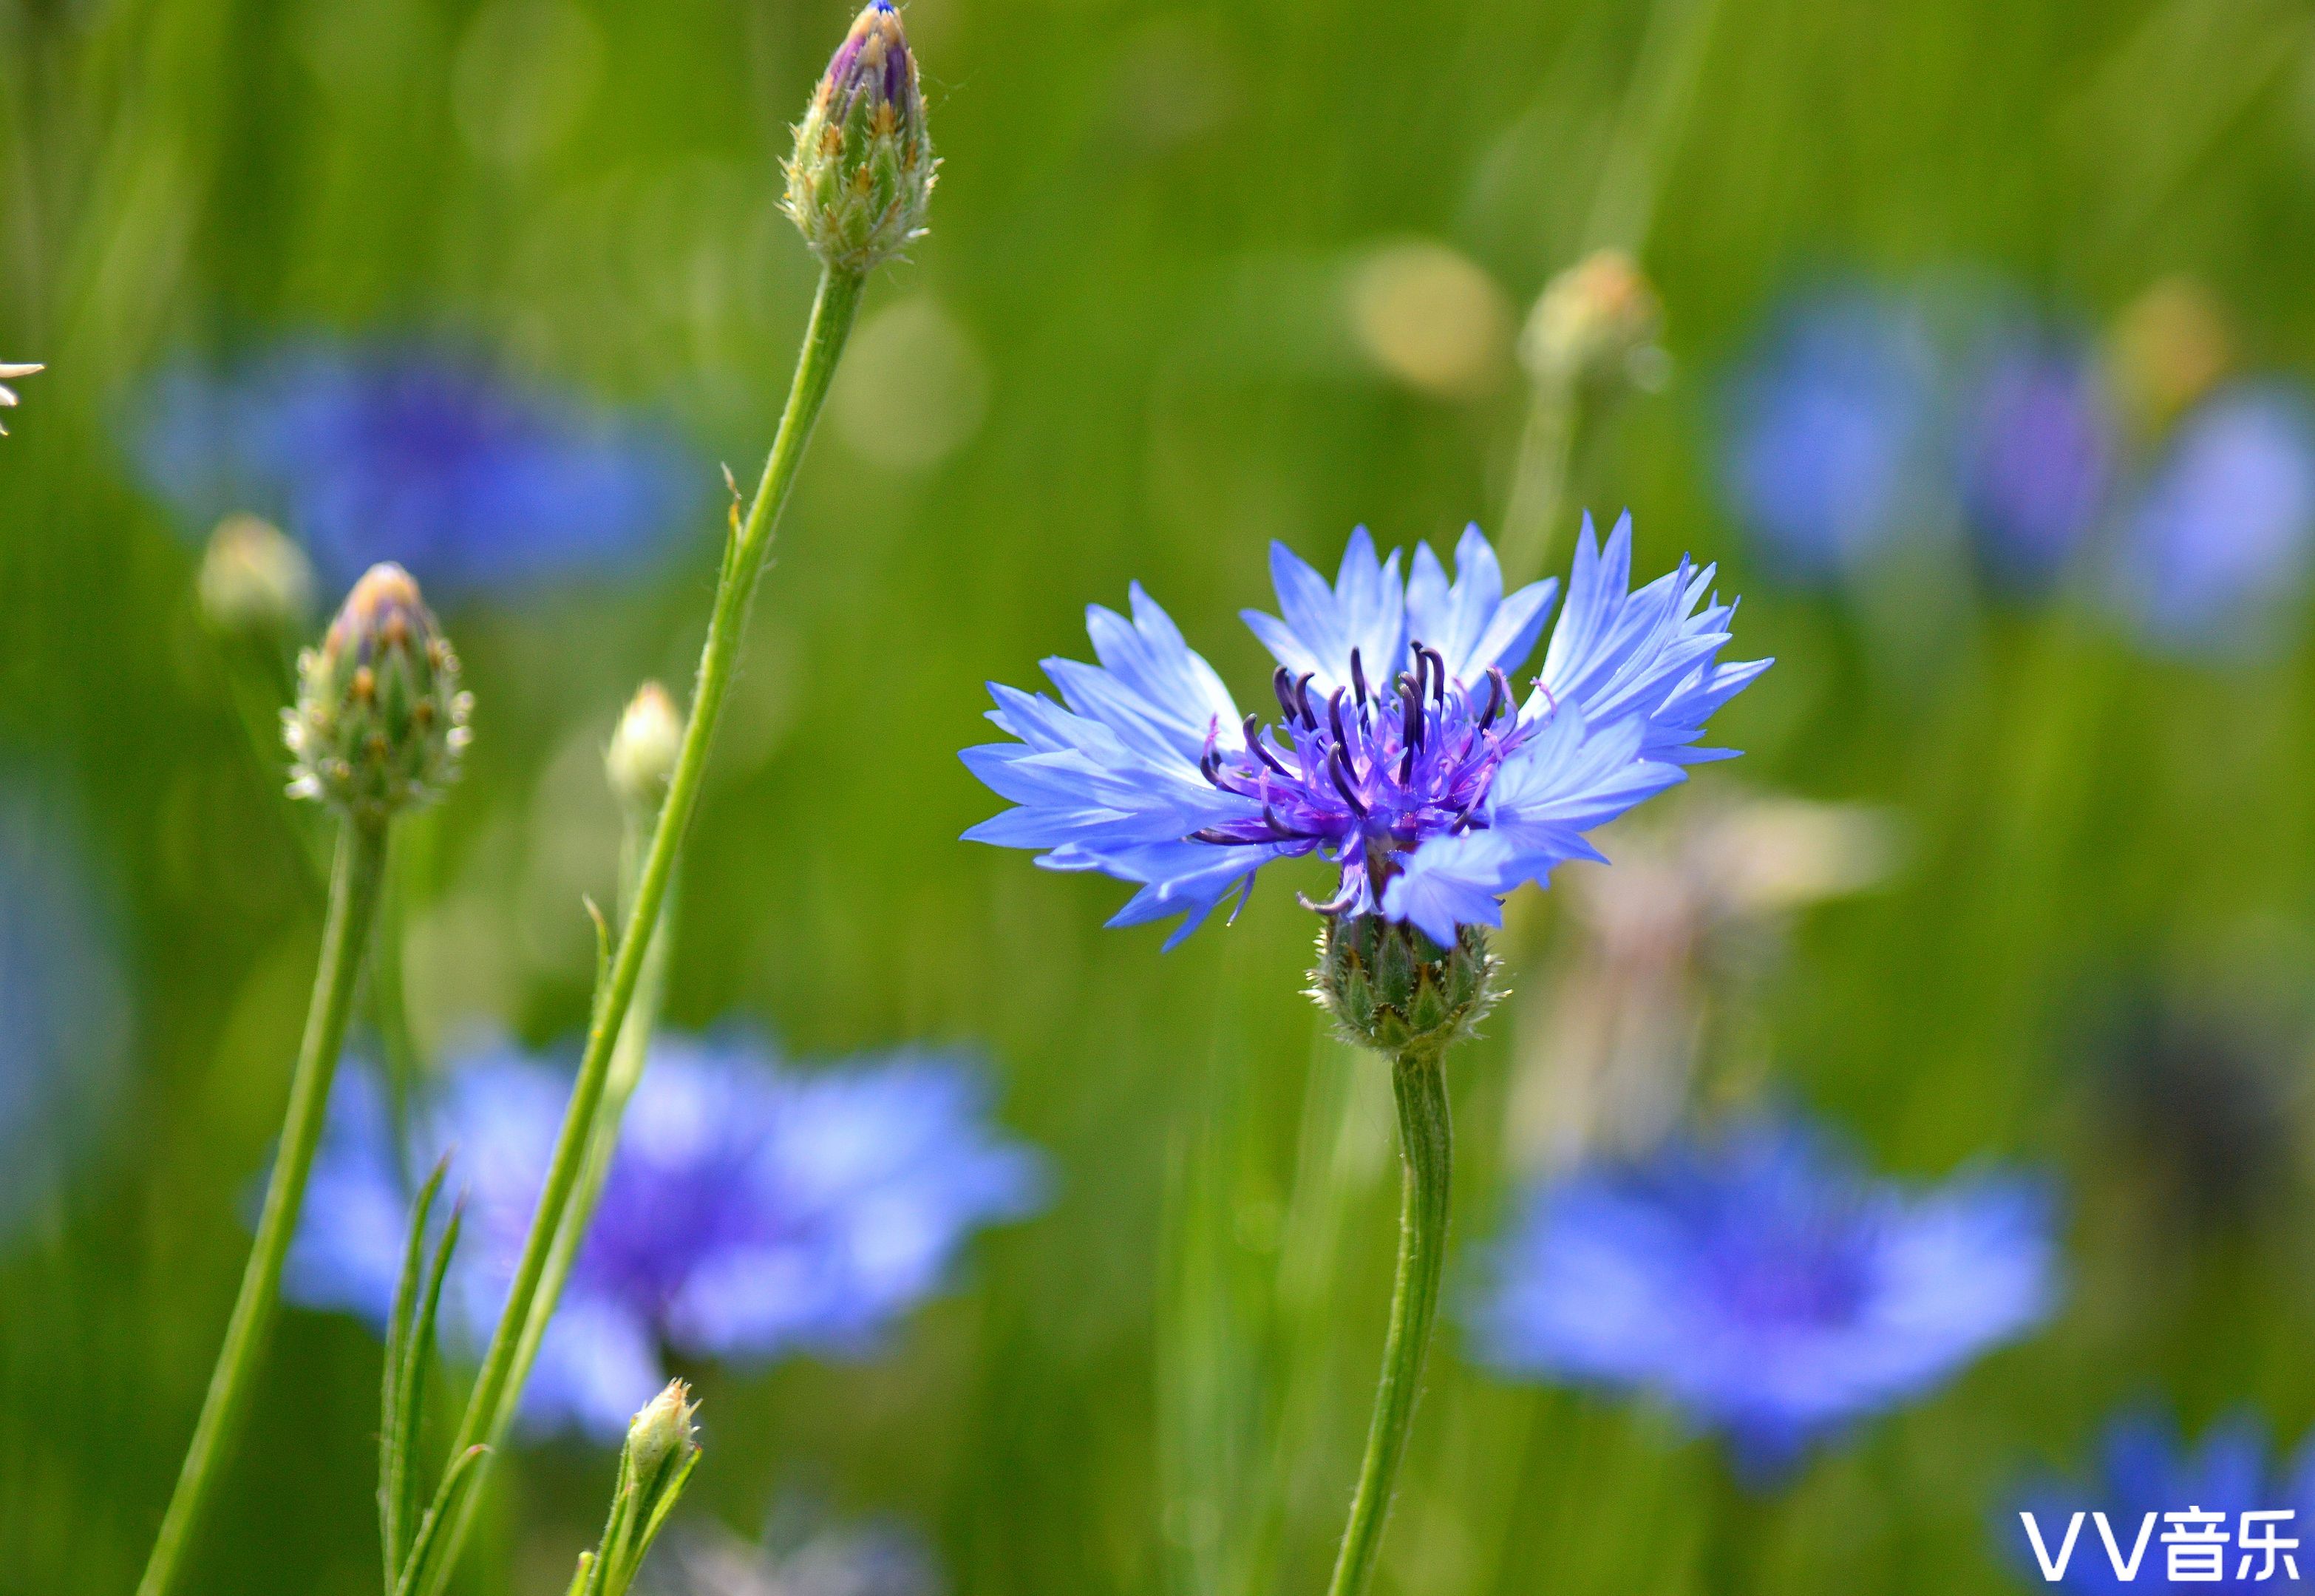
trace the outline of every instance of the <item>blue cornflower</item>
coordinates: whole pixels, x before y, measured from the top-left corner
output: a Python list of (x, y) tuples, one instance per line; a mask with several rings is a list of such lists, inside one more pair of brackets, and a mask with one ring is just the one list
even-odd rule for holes
[(684, 533), (700, 478), (689, 451), (668, 427), (513, 379), (470, 350), (447, 344), (306, 340), (282, 344), (220, 375), (183, 367), (163, 375), (145, 398), (134, 445), (142, 475), (200, 534), (220, 515), (246, 509), (270, 516), (305, 544), (332, 587), (342, 587), (377, 562), (399, 562), (433, 592), (454, 594), (629, 571), (663, 555)]
[[(534, 1427), (577, 1426), (609, 1443), (667, 1379), (662, 1350), (750, 1363), (795, 1352), (864, 1354), (900, 1314), (940, 1288), (966, 1237), (981, 1226), (1025, 1215), (1042, 1202), (1042, 1158), (991, 1130), (980, 1073), (955, 1058), (908, 1052), (820, 1074), (784, 1068), (751, 1040), (661, 1038), (629, 1107), (603, 1193), (526, 1392), (523, 1416)], [(503, 1050), (466, 1060), (413, 1113), (406, 1166), (421, 1172), (447, 1151), (466, 1203), (463, 1238), (446, 1292), (444, 1340), (459, 1355), (479, 1356), (501, 1310), (570, 1092), (567, 1070)], [(409, 1205), (377, 1082), (365, 1069), (342, 1070), (285, 1281), (288, 1296), (309, 1306), (346, 1309), (383, 1326), (398, 1274)]]
[(1240, 713), (1219, 677), (1138, 584), (1131, 588), (1131, 618), (1093, 606), (1087, 623), (1099, 666), (1055, 658), (1044, 666), (1064, 703), (992, 683), (991, 721), (1019, 741), (968, 748), (962, 757), (980, 780), (1017, 806), (967, 831), (968, 838), (1039, 850), (1048, 868), (1098, 871), (1142, 886), (1111, 924), (1129, 925), (1186, 914), (1169, 947), (1272, 860), (1316, 854), (1340, 869), (1329, 916), (1381, 914), (1451, 946), (1460, 925), (1501, 925), (1501, 897), (1569, 858), (1600, 858), (1583, 835), (1683, 777), (1683, 766), (1727, 755), (1695, 746), (1709, 716), (1770, 663), (1720, 663), (1734, 607), (1708, 596), (1714, 570), (1689, 563), (1631, 592), (1628, 515), (1601, 547), (1587, 517), (1562, 612), (1532, 693), (1521, 702), (1511, 680), (1539, 638), (1557, 583), (1540, 581), (1505, 597), (1495, 553), (1475, 526), (1461, 536), (1453, 582), (1427, 545), (1403, 579), (1397, 553), (1380, 562), (1364, 528), (1353, 532), (1334, 585), (1280, 544), (1270, 561), (1282, 616), (1248, 611), (1245, 618), (1275, 659), (1276, 722)]
[(2315, 416), (2298, 390), (2279, 385), (2246, 385), (2216, 394), (2182, 421), (2122, 528), (2114, 594), (2146, 640), (2165, 650), (2223, 657), (2253, 655), (2280, 642), (2302, 599), (2315, 545)]
[(1770, 567), (1793, 581), (1825, 581), (1855, 569), (1891, 541), (1929, 483), (1939, 377), (1936, 354), (1916, 313), (1903, 301), (1862, 288), (1848, 288), (1788, 305), (1776, 316), (1725, 390), (1722, 476), (1731, 507)]
[(72, 1157), (84, 1148), (116, 1095), (126, 1036), (127, 990), (109, 922), (75, 838), (46, 802), (23, 787), (0, 784), (0, 1231), (9, 1228), (58, 1184)]
[(2114, 416), (2098, 367), (2087, 350), (2046, 333), (2010, 333), (1987, 352), (1959, 417), (1956, 461), (1961, 505), (1983, 564), (1996, 579), (2027, 590), (2044, 586), (2058, 574), (2093, 528), (2106, 503), (2117, 450)]
[[(1997, 1521), (1997, 1538), (2018, 1572), (2036, 1589), (2049, 1586), (2020, 1514), (2030, 1512), (2052, 1567), (2065, 1560), (2061, 1589), (2116, 1593), (2171, 1583), (2172, 1522), (2160, 1515), (2195, 1509), (2222, 1514), (2228, 1541), (2216, 1582), (2198, 1577), (2197, 1586), (2214, 1592), (2267, 1591), (2295, 1583), (2315, 1563), (2315, 1443), (2276, 1467), (2264, 1424), (2240, 1414), (2210, 1427), (2197, 1448), (2186, 1448), (2174, 1422), (2152, 1413), (2128, 1412), (2111, 1421), (2104, 1433), (2100, 1470), (2089, 1485), (2044, 1477), (2027, 1486)], [(2280, 1561), (2262, 1578), (2266, 1556), (2233, 1544), (2243, 1530), (2242, 1512), (2293, 1512), (2265, 1534), (2254, 1524), (2252, 1538), (2297, 1541), (2298, 1574), (2288, 1574)], [(2086, 1514), (2069, 1557), (2063, 1547), (2076, 1512)], [(2089, 1515), (2101, 1512), (2107, 1519), (2105, 1535)], [(2117, 1558), (2134, 1576), (2125, 1581), (2115, 1565)]]
[(1676, 1139), (1640, 1161), (1593, 1167), (1535, 1193), (1519, 1229), (1493, 1253), (1491, 1290), (1473, 1315), (1476, 1340), (1486, 1361), (1511, 1373), (1658, 1391), (1697, 1424), (1724, 1433), (1746, 1473), (1770, 1475), (1794, 1463), (1810, 1442), (1851, 1422), (1922, 1393), (1991, 1347), (2020, 1335), (2049, 1313), (2055, 1291), (2049, 1203), (2039, 1187), (2017, 1178), (1968, 1177), (1918, 1196), (1867, 1177), (1822, 1134), (1797, 1121), (1747, 1121), (1710, 1143)]

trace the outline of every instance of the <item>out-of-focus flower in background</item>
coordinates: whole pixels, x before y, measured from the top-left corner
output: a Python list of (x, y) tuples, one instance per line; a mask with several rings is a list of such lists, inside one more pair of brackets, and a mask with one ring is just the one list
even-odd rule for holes
[(948, 1587), (930, 1547), (920, 1534), (902, 1521), (884, 1517), (849, 1523), (834, 1518), (823, 1505), (804, 1497), (789, 1496), (776, 1506), (760, 1542), (749, 1542), (703, 1520), (682, 1526), (662, 1546), (638, 1589), (646, 1596), (942, 1596)]
[(2054, 581), (2095, 529), (2107, 501), (2116, 460), (2115, 422), (2100, 369), (2086, 347), (2029, 327), (2010, 330), (1989, 341), (1956, 421), (1958, 499), (1980, 559), (1996, 581), (2014, 589), (2036, 591)]
[(1641, 1161), (1602, 1164), (1535, 1192), (1515, 1232), (1493, 1251), (1491, 1288), (1471, 1315), (1482, 1356), (1507, 1374), (1650, 1391), (1670, 1401), (1690, 1422), (1724, 1435), (1741, 1474), (1764, 1483), (1796, 1464), (1810, 1444), (1847, 1424), (1921, 1396), (1985, 1351), (2026, 1334), (2049, 1313), (2058, 1291), (2050, 1198), (2036, 1182), (2013, 1175), (1970, 1175), (1920, 1193), (1867, 1176), (1822, 1129), (1784, 1118), (1744, 1121), (1709, 1140), (1672, 1139)]
[[(572, 1427), (616, 1443), (635, 1409), (666, 1381), (661, 1348), (750, 1364), (791, 1352), (865, 1356), (904, 1311), (942, 1288), (964, 1241), (980, 1227), (1027, 1215), (1042, 1204), (1047, 1174), (1039, 1154), (998, 1134), (987, 1120), (986, 1084), (977, 1068), (952, 1056), (903, 1053), (820, 1073), (783, 1068), (758, 1041), (662, 1037), (630, 1105), (600, 1201), (526, 1392), (522, 1416), (533, 1429)], [(409, 1196), (403, 1168), (423, 1170), (447, 1153), (466, 1207), (463, 1238), (445, 1296), (445, 1341), (457, 1353), (478, 1357), (498, 1317), (549, 1161), (569, 1088), (568, 1071), (509, 1050), (464, 1059), (413, 1111), (407, 1157), (397, 1162), (384, 1095), (367, 1070), (342, 1070), (284, 1287), (291, 1299), (385, 1322), (399, 1270)]]
[(2211, 1426), (2197, 1446), (2188, 1447), (2175, 1423), (2152, 1413), (2133, 1410), (2110, 1421), (2102, 1438), (2098, 1470), (2087, 1484), (2044, 1477), (2021, 1489), (1995, 1522), (1996, 1541), (2023, 1582), (2036, 1589), (2049, 1588), (2019, 1513), (2032, 1512), (2048, 1557), (2058, 1559), (2073, 1512), (2104, 1512), (2132, 1580), (2122, 1579), (2093, 1521), (2085, 1520), (2060, 1588), (2124, 1595), (2149, 1585), (2171, 1585), (2166, 1536), (2174, 1527), (2158, 1515), (2138, 1565), (2129, 1563), (2146, 1515), (2182, 1512), (2193, 1507), (2224, 1515), (2227, 1538), (2220, 1579), (2196, 1578), (2196, 1588), (2216, 1593), (2268, 1592), (2299, 1583), (2278, 1564), (2265, 1576), (2258, 1572), (2266, 1558), (2235, 1546), (2241, 1512), (2289, 1510), (2297, 1516), (2281, 1521), (2274, 1532), (2284, 1541), (2297, 1540), (2301, 1576), (2311, 1571), (2307, 1527), (2315, 1513), (2315, 1447), (2277, 1467), (2271, 1457), (2268, 1433), (2257, 1419), (2238, 1415)]
[(2213, 390), (2238, 364), (2238, 341), (2225, 311), (2207, 287), (2189, 277), (2171, 276), (2156, 281), (2121, 312), (2110, 339), (2110, 359), (2117, 391), (2136, 429), (2144, 434), (2160, 431)]
[(1811, 905), (1869, 889), (1888, 878), (1901, 850), (1895, 820), (1879, 810), (1764, 796), (1716, 802), (1699, 794), (1653, 825), (1636, 817), (1614, 826), (1601, 839), (1613, 867), (1572, 866), (1564, 876), (1568, 935), (1529, 998), (1521, 998), (1518, 1063), (1506, 1128), (1514, 1168), (1566, 1171), (1589, 1157), (1639, 1155), (1663, 1139), (1688, 1107), (1706, 1027), (1716, 1008), (1739, 997), (1746, 979), (1775, 958), (1785, 918)]
[(1379, 247), (1358, 262), (1346, 278), (1344, 306), (1354, 342), (1378, 368), (1415, 388), (1441, 398), (1467, 400), (1497, 389), (1511, 373), (1515, 319), (1508, 297), (1492, 277), (1468, 257), (1445, 244), (1429, 240), (1408, 240)]
[(142, 477), (195, 535), (237, 510), (267, 515), (306, 545), (329, 589), (344, 585), (377, 562), (395, 561), (443, 597), (630, 572), (666, 556), (684, 543), (705, 475), (671, 426), (516, 378), (472, 350), (443, 342), (342, 341), (316, 338), (281, 344), (219, 372), (181, 365), (155, 379), (136, 410), (132, 448)]
[(2223, 387), (2185, 416), (2164, 443), (2145, 483), (2117, 531), (2112, 596), (2144, 642), (2163, 652), (2221, 659), (2255, 658), (2288, 642), (2303, 600), (2311, 563), (2315, 563), (2315, 412), (2300, 389), (2271, 381)]
[(1903, 299), (1874, 289), (1848, 286), (1790, 301), (1775, 315), (1725, 390), (1720, 461), (1723, 484), (1732, 510), (1770, 569), (1793, 581), (1830, 581), (1855, 569), (1902, 532), (1931, 476), (1938, 377), (1935, 352), (1919, 317)]
[(77, 838), (47, 795), (15, 777), (0, 778), (0, 1237), (53, 1192), (94, 1135), (118, 1095), (129, 1030), (129, 993), (110, 922)]

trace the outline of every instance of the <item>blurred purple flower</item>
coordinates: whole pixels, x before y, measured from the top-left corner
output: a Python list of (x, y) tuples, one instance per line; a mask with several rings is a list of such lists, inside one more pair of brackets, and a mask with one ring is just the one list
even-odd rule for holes
[(1484, 1358), (1510, 1373), (1659, 1392), (1698, 1424), (1725, 1434), (1740, 1469), (1758, 1480), (1789, 1468), (1814, 1439), (1925, 1392), (1985, 1350), (2022, 1334), (2048, 1314), (2056, 1291), (2049, 1200), (2036, 1184), (2018, 1178), (1968, 1177), (1918, 1195), (1867, 1177), (1818, 1130), (1794, 1120), (1746, 1121), (1711, 1142), (1672, 1141), (1638, 1162), (1593, 1166), (1534, 1195), (1522, 1225), (1492, 1256), (1492, 1289), (1472, 1317)]
[(127, 1035), (127, 990), (112, 935), (76, 838), (44, 799), (24, 786), (0, 784), (0, 1229), (6, 1229), (53, 1189), (87, 1143), (117, 1095)]
[[(865, 1355), (901, 1313), (940, 1289), (964, 1240), (978, 1228), (1041, 1207), (1047, 1179), (1042, 1157), (990, 1128), (980, 1072), (955, 1057), (906, 1052), (825, 1073), (783, 1068), (752, 1040), (661, 1038), (631, 1104), (601, 1200), (525, 1395), (523, 1416), (533, 1428), (576, 1427), (610, 1444), (667, 1378), (661, 1349), (750, 1363), (792, 1352)], [(568, 1072), (510, 1051), (467, 1059), (413, 1114), (409, 1166), (421, 1172), (447, 1151), (466, 1204), (464, 1236), (446, 1294), (444, 1339), (455, 1353), (479, 1357), (503, 1303), (568, 1097)], [(385, 1322), (398, 1272), (408, 1207), (378, 1084), (364, 1068), (342, 1070), (284, 1287), (291, 1299)]]
[(2044, 333), (2010, 333), (1991, 349), (1962, 408), (1956, 451), (1961, 504), (1983, 564), (1996, 580), (2029, 590), (2047, 586), (2091, 532), (2106, 501), (2115, 456), (2115, 424), (2098, 370), (2089, 351)]
[(143, 479), (200, 536), (223, 514), (247, 510), (271, 517), (306, 545), (332, 587), (342, 587), (380, 560), (403, 563), (432, 592), (456, 594), (627, 572), (663, 557), (685, 535), (704, 475), (672, 429), (512, 378), (470, 350), (445, 343), (308, 340), (282, 343), (221, 374), (180, 366), (154, 382), (137, 411), (133, 451)]
[(1721, 476), (1732, 509), (1770, 568), (1796, 581), (1830, 581), (1862, 563), (1894, 536), (1926, 483), (1937, 408), (1938, 362), (1918, 317), (1903, 301), (1866, 288), (1845, 288), (1792, 302), (1778, 313), (1725, 389)]
[(2149, 643), (2166, 652), (2223, 658), (2252, 657), (2284, 642), (2301, 605), (2315, 543), (2315, 417), (2300, 390), (2278, 384), (2237, 386), (2214, 395), (2181, 421), (2122, 528), (2115, 593), (2125, 615)]
[[(2300, 1576), (2314, 1573), (2310, 1527), (2315, 1521), (2315, 1445), (2278, 1468), (2271, 1463), (2268, 1433), (2255, 1418), (2239, 1416), (2212, 1426), (2196, 1448), (2187, 1449), (2175, 1423), (2151, 1414), (2134, 1411), (2115, 1418), (2104, 1432), (2099, 1473), (2089, 1485), (2045, 1477), (2025, 1488), (1997, 1520), (1997, 1539), (2021, 1577), (2035, 1589), (2050, 1588), (2019, 1513), (2032, 1512), (2047, 1558), (2059, 1561), (2073, 1512), (2104, 1512), (2119, 1556), (2129, 1567), (2147, 1513), (2179, 1512), (2194, 1508), (2226, 1515), (2225, 1532), (2231, 1543), (2241, 1529), (2240, 1513), (2289, 1509), (2297, 1517), (2279, 1521), (2273, 1533), (2282, 1540), (2296, 1540)], [(2174, 1527), (2158, 1515), (2131, 1580), (2123, 1581), (2094, 1519), (2085, 1517), (2058, 1588), (2123, 1595), (2150, 1584), (2169, 1585), (2169, 1550), (2161, 1538)], [(2197, 1579), (2196, 1585), (2213, 1593), (2262, 1592), (2299, 1583), (2278, 1562), (2268, 1578), (2257, 1577), (2266, 1556), (2229, 1544), (2219, 1580)]]

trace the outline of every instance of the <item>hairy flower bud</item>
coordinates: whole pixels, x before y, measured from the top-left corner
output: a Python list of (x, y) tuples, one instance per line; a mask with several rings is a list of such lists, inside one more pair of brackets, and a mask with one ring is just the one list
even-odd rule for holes
[(313, 603), (315, 579), (311, 563), (298, 545), (271, 524), (254, 515), (235, 514), (220, 522), (209, 538), (197, 581), (197, 592), (203, 617), (217, 631), (228, 634), (280, 634), (303, 631)]
[(664, 1476), (684, 1465), (698, 1449), (695, 1419), (699, 1404), (689, 1400), (689, 1388), (683, 1380), (671, 1380), (631, 1422), (625, 1445), (631, 1477), (646, 1496), (658, 1488)]
[(684, 719), (666, 690), (657, 681), (647, 681), (639, 688), (625, 710), (605, 756), (608, 781), (622, 802), (637, 811), (654, 812), (664, 798), (676, 767), (684, 733)]
[(888, 259), (921, 234), (937, 165), (927, 129), (917, 64), (908, 46), (899, 13), (889, 0), (870, 0), (835, 53), (795, 133), (794, 153), (785, 166), (788, 188), (784, 208), (825, 264), (838, 270), (864, 273)]
[(458, 661), (408, 572), (390, 562), (373, 566), (354, 586), (318, 648), (306, 650), (298, 661), (300, 689), (296, 705), (284, 713), (286, 741), (294, 758), (292, 795), (324, 801), (359, 821), (377, 824), (399, 810), (430, 801), (457, 777), (459, 757), (467, 742), (471, 696), (460, 690)]
[(1329, 915), (1324, 918), (1310, 995), (1335, 1017), (1344, 1039), (1390, 1054), (1441, 1051), (1469, 1033), (1495, 1003), (1496, 962), (1490, 954), (1483, 927), (1462, 926), (1453, 948), (1443, 949), (1414, 926), (1372, 915)]
[(1601, 249), (1553, 278), (1536, 302), (1521, 337), (1521, 359), (1535, 380), (1640, 380), (1652, 359), (1662, 359), (1654, 345), (1662, 323), (1662, 305), (1653, 287), (1631, 258), (1619, 250)]

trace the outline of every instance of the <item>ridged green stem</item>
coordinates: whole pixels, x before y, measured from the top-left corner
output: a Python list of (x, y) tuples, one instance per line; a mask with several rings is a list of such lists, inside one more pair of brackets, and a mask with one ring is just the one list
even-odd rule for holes
[[(685, 831), (699, 798), (712, 747), (746, 634), (758, 581), (778, 521), (858, 307), (864, 279), (858, 273), (823, 270), (790, 394), (756, 494), (728, 543), (678, 764), (646, 856), (634, 906), (599, 997), (580, 1068), (546, 1178), (505, 1306), (449, 1453), (455, 1458), (478, 1443), (496, 1449), (510, 1423), (520, 1395), (517, 1360), (561, 1225), (582, 1171), (614, 1051), (640, 983)], [(432, 1596), (445, 1586), (469, 1527), (478, 1486), (442, 1547), (422, 1590)]]
[(323, 1127), (330, 1087), (342, 1046), (366, 941), (376, 914), (386, 852), (386, 829), (349, 820), (342, 825), (335, 851), (320, 958), (300, 1052), (295, 1068), (280, 1144), (266, 1191), (257, 1232), (197, 1426), (138, 1589), (139, 1596), (164, 1596), (172, 1590), (243, 1420), (252, 1380), (277, 1308), (280, 1275)]
[(1382, 1370), (1359, 1481), (1329, 1589), (1329, 1596), (1362, 1596), (1371, 1579), (1419, 1393), (1424, 1362), (1439, 1299), (1450, 1215), (1451, 1178), (1451, 1124), (1441, 1051), (1429, 1050), (1402, 1053), (1393, 1062), (1402, 1175), (1401, 1228), (1395, 1286)]

